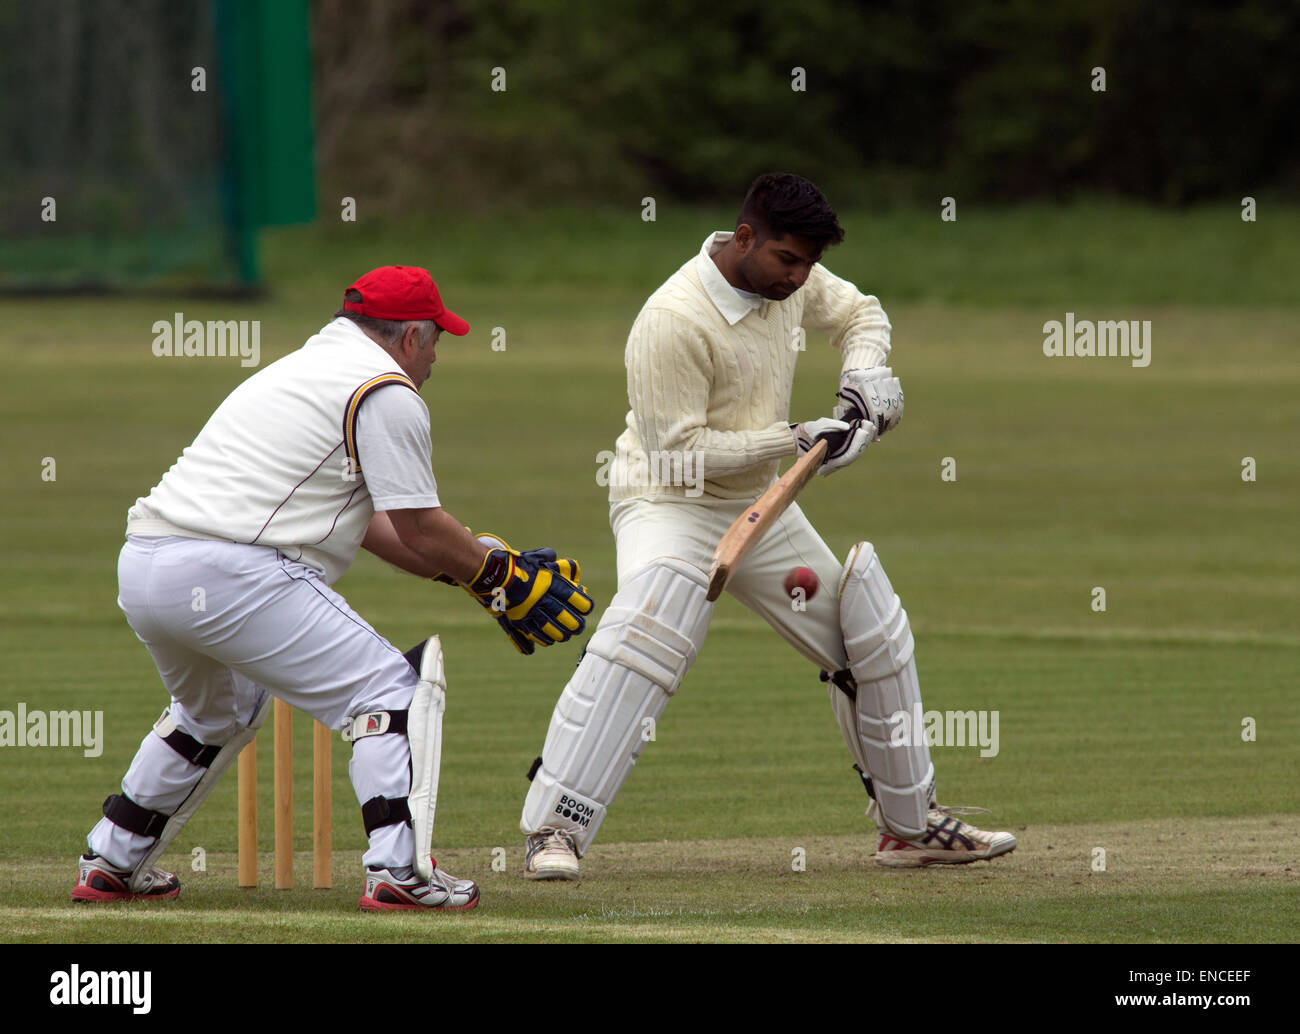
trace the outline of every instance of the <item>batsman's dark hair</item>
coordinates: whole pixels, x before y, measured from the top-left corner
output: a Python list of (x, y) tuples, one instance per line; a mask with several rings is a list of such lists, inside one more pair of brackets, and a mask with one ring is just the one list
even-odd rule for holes
[(749, 188), (736, 224), (749, 224), (755, 231), (759, 243), (771, 238), (793, 235), (805, 238), (823, 247), (841, 243), (844, 237), (835, 212), (818, 187), (803, 177), (786, 173), (766, 173), (756, 178)]

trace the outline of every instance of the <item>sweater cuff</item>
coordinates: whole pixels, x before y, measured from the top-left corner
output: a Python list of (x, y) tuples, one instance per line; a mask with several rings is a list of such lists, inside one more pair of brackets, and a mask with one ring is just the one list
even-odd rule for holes
[(851, 344), (846, 344), (842, 351), (842, 372), (854, 369), (865, 369), (888, 365), (888, 354), (877, 344), (873, 342), (859, 342)]
[(798, 444), (793, 425), (782, 423), (763, 431), (752, 432), (752, 454), (755, 461), (766, 461), (796, 455), (798, 451)]

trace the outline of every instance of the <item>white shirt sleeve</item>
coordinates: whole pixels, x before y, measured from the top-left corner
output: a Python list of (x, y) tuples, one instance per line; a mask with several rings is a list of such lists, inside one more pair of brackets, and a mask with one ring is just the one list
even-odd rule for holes
[(363, 401), (357, 417), (357, 448), (361, 471), (376, 511), (440, 506), (436, 483), (431, 467), (431, 444), (428, 409), (419, 395), (400, 385), (393, 385), (373, 392)]

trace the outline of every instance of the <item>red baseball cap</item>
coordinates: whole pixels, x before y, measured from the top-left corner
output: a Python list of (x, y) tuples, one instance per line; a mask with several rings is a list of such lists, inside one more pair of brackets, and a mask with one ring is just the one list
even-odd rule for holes
[[(367, 272), (345, 291), (344, 309), (374, 318), (392, 320), (432, 320), (448, 333), (459, 336), (467, 334), (469, 327), (468, 322), (446, 308), (431, 274), (425, 268), (402, 266), (385, 266)], [(346, 300), (352, 290), (362, 295), (359, 301)]]

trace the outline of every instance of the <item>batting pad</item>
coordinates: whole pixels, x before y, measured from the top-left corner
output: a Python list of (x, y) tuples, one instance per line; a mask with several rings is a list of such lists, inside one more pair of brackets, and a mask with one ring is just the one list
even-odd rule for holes
[(828, 685), (833, 709), (853, 758), (872, 781), (877, 814), (872, 814), (900, 838), (914, 838), (924, 833), (933, 792), (934, 772), (923, 729), (915, 727), (915, 717), (921, 713), (919, 684), (914, 659), (914, 643), (907, 617), (870, 543), (862, 542), (853, 548), (840, 587), (840, 622), (850, 669), (856, 685), (856, 701), (831, 681)]
[(426, 883), (434, 876), (431, 855), (432, 830), (436, 809), (441, 760), (443, 715), (445, 710), (445, 678), (440, 639), (436, 634), (428, 639), (423, 650), (418, 681), (408, 713), (407, 734), (410, 748), (412, 781), (407, 800), (412, 824), (414, 844), (413, 867)]
[(529, 834), (549, 825), (571, 831), (579, 855), (584, 854), (646, 743), (653, 737), (653, 726), (695, 660), (707, 630), (714, 606), (706, 600), (707, 578), (697, 567), (675, 558), (660, 559), (632, 575), (616, 593), (587, 644), (582, 660), (557, 702), (543, 750), (542, 763), (534, 775), (521, 816), (521, 830)]

